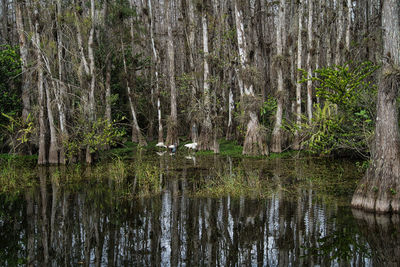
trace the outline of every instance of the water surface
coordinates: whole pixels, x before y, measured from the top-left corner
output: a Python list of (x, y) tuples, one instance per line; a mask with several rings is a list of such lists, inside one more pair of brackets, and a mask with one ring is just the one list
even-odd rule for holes
[[(88, 168), (81, 167), (32, 169), (37, 175), (37, 183), (17, 193), (0, 195), (0, 266), (26, 265), (35, 266), (257, 266), (380, 266), (384, 264), (398, 266), (400, 257), (400, 230), (398, 217), (375, 216), (350, 209), (349, 204), (356, 180), (362, 176), (353, 162), (314, 159), (265, 161), (260, 159), (233, 159), (226, 157), (203, 156), (195, 159), (185, 155), (155, 157), (151, 154), (126, 162)], [(212, 189), (221, 185), (217, 177), (239, 177), (245, 185), (257, 187), (257, 191), (244, 189), (228, 194)], [(140, 175), (154, 179), (155, 192), (137, 197), (140, 186)], [(139, 170), (139, 163), (150, 167)], [(122, 173), (110, 172), (114, 167)], [(227, 179), (222, 185), (226, 186), (231, 180)], [(132, 163), (136, 168), (128, 168)]]

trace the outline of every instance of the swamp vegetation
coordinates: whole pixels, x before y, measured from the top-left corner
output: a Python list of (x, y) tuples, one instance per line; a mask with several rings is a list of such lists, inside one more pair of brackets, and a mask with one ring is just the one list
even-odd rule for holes
[(0, 261), (1, 265), (35, 265), (39, 264), (73, 266), (78, 264), (118, 266), (125, 265), (232, 265), (330, 265), (335, 264), (364, 266), (399, 263), (396, 252), (400, 249), (398, 241), (399, 233), (397, 217), (376, 216), (350, 209), (349, 203), (358, 179), (362, 177), (364, 169), (357, 167), (355, 162), (307, 157), (296, 158), (292, 157), (272, 159), (234, 157), (217, 155), (189, 155), (185, 151), (173, 156), (165, 155), (156, 158), (155, 151), (135, 150), (125, 154), (125, 161), (118, 158), (90, 166), (80, 165), (45, 167), (36, 167), (33, 159), (28, 159), (20, 166), (2, 159), (1, 166), (9, 171), (1, 173), (2, 181), (6, 177), (21, 186), (1, 187), (0, 225), (2, 238)]
[(0, 0), (0, 231), (0, 265), (129, 266), (133, 265), (154, 266), (246, 266), (250, 265), (275, 266), (372, 266), (398, 266), (400, 255), (400, 147), (398, 91), (400, 84), (400, 4), (398, 0), (231, 0), (64, 0)]

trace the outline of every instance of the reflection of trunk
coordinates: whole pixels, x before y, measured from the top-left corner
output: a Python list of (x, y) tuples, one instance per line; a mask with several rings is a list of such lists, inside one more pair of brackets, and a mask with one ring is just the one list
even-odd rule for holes
[(400, 65), (400, 35), (398, 11), (398, 5), (397, 0), (385, 0), (383, 6), (382, 18), (383, 38), (383, 53), (387, 61), (383, 64), (380, 82), (379, 82), (377, 106), (377, 114), (375, 132), (375, 144), (371, 164), (364, 177), (360, 182), (353, 196), (352, 205), (354, 207), (380, 212), (400, 212), (400, 143), (398, 119), (398, 111), (396, 101), (400, 84), (400, 74), (398, 69)]
[(398, 236), (400, 219), (399, 215), (386, 216), (380, 215), (376, 215), (353, 209), (353, 215), (357, 220), (359, 227), (371, 250), (372, 256), (372, 262), (374, 266), (400, 266), (400, 240)]
[(179, 229), (178, 213), (180, 209), (179, 206), (179, 196), (178, 179), (174, 179), (172, 182), (172, 190), (171, 217), (172, 217), (171, 222), (171, 229), (170, 227), (171, 235), (171, 266), (178, 266), (179, 254), (179, 236), (178, 227)]
[(161, 208), (162, 206), (161, 223), (161, 239), (160, 243), (161, 249), (161, 266), (168, 266), (171, 260), (171, 226), (171, 193), (167, 191), (163, 193), (162, 198), (162, 203)]
[(26, 247), (27, 253), (27, 260), (26, 265), (30, 267), (34, 266), (35, 244), (35, 235), (34, 231), (35, 229), (34, 212), (34, 208), (33, 197), (30, 191), (31, 190), (27, 190), (25, 197), (27, 205), (26, 208), (26, 220), (27, 218), (26, 239), (27, 239), (26, 243), (27, 249)]
[[(50, 232), (51, 230), (50, 238), (50, 242), (51, 246), (57, 247), (58, 246), (55, 241), (56, 234), (55, 223), (56, 214), (57, 208), (58, 195), (59, 179), (57, 175), (55, 175), (51, 178), (52, 192), (52, 205), (51, 209), (50, 226)], [(52, 173), (56, 173), (60, 169), (53, 169)]]
[(43, 262), (45, 266), (47, 266), (49, 261), (49, 257), (48, 236), (48, 230), (47, 209), (47, 178), (46, 169), (40, 166), (39, 171), (40, 184), (41, 200), (41, 232), (43, 252), (44, 262)]

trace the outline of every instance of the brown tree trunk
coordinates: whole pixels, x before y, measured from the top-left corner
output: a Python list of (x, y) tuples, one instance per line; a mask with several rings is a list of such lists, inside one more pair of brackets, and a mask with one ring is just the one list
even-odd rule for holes
[(283, 45), (282, 41), (283, 37), (284, 10), (285, 1), (281, 0), (280, 2), (278, 14), (278, 19), (276, 27), (278, 29), (276, 30), (277, 36), (276, 40), (277, 48), (277, 60), (280, 62), (277, 62), (277, 92), (276, 96), (277, 100), (277, 108), (274, 128), (272, 133), (271, 150), (273, 152), (279, 153), (282, 152), (282, 143), (283, 139), (282, 126), (283, 108), (284, 104), (284, 97), (283, 72)]
[(211, 97), (209, 78), (209, 71), (208, 58), (209, 54), (208, 43), (208, 29), (207, 24), (206, 11), (203, 9), (202, 16), (203, 43), (203, 69), (204, 67), (203, 74), (203, 105), (205, 117), (204, 117), (202, 125), (201, 133), (199, 137), (199, 150), (212, 150), (214, 143), (213, 138), (213, 134), (212, 130), (213, 130), (211, 119)]
[(175, 61), (174, 42), (172, 32), (172, 11), (170, 7), (170, 1), (166, 0), (164, 4), (165, 8), (166, 23), (167, 31), (167, 50), (168, 72), (170, 91), (170, 99), (171, 111), (168, 123), (167, 133), (166, 144), (170, 145), (178, 143), (178, 135), (177, 112), (177, 97), (175, 79)]
[(34, 28), (35, 30), (34, 35), (34, 39), (33, 39), (36, 52), (37, 66), (37, 84), (38, 94), (39, 116), (39, 142), (38, 165), (47, 164), (47, 152), (46, 141), (47, 131), (45, 113), (45, 92), (44, 88), (43, 67), (42, 57), (40, 48), (39, 11), (39, 4), (35, 4), (34, 15)]
[[(298, 26), (297, 49), (297, 69), (301, 69), (302, 67), (302, 31), (303, 9), (303, 1), (305, 0), (300, 0), (298, 3), (299, 12), (298, 13)], [(297, 76), (296, 81), (297, 79), (296, 88), (296, 123), (298, 128), (302, 127), (301, 126), (301, 115), (302, 111), (301, 104), (301, 83), (297, 82), (300, 80), (301, 75), (299, 71), (297, 71)], [(299, 132), (297, 129), (295, 132), (293, 148), (295, 150), (299, 150), (301, 147), (301, 143)]]
[(400, 83), (400, 43), (399, 12), (397, 0), (384, 0), (383, 5), (382, 19), (383, 39), (383, 55), (385, 59), (383, 65), (378, 89), (377, 112), (374, 146), (372, 153), (372, 162), (363, 179), (360, 181), (352, 200), (352, 206), (366, 210), (380, 212), (400, 212), (400, 141), (398, 119), (398, 109), (396, 104), (396, 100)]
[(25, 32), (24, 28), (22, 15), (23, 5), (23, 1), (19, 0), (15, 2), (16, 23), (19, 39), (20, 50), (21, 56), (21, 66), (22, 74), (21, 72), (22, 84), (22, 102), (23, 106), (22, 115), (23, 120), (26, 121), (31, 110), (30, 99), (30, 81), (29, 77), (26, 72), (28, 67), (28, 53), (27, 44), (25, 36)]
[(246, 71), (248, 66), (247, 49), (244, 27), (243, 14), (238, 5), (240, 1), (236, 0), (234, 2), (234, 9), (236, 26), (236, 30), (238, 46), (240, 66), (240, 70), (238, 74), (238, 79), (243, 105), (247, 103), (251, 107), (247, 107), (245, 111), (247, 120), (247, 127), (243, 149), (243, 155), (267, 155), (269, 153), (264, 134), (260, 126), (256, 110), (250, 103), (254, 103), (255, 93), (254, 95), (253, 84), (249, 81), (244, 81), (244, 74)]

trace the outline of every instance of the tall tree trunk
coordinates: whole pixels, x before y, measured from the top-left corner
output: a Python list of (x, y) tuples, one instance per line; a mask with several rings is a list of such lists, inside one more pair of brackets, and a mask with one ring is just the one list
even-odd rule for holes
[(199, 149), (204, 150), (211, 150), (213, 147), (213, 134), (212, 130), (213, 130), (211, 119), (211, 103), (209, 77), (209, 70), (208, 59), (209, 55), (208, 40), (208, 31), (206, 14), (205, 7), (203, 7), (202, 17), (201, 22), (202, 20), (203, 44), (203, 69), (204, 67), (203, 74), (203, 107), (205, 116), (202, 125), (201, 133), (199, 139)]
[(335, 65), (337, 65), (341, 64), (341, 59), (342, 57), (341, 52), (343, 44), (342, 44), (344, 20), (343, 15), (343, 1), (341, 0), (336, 2), (336, 8), (338, 11), (338, 16), (336, 19), (337, 34), (336, 39), (335, 61)]
[(2, 32), (3, 42), (7, 44), (10, 44), (9, 27), (8, 16), (9, 18), (8, 1), (9, 0), (2, 0)]
[(175, 79), (175, 60), (174, 43), (172, 31), (172, 23), (173, 25), (172, 16), (172, 11), (170, 7), (170, 0), (165, 0), (164, 4), (165, 6), (165, 10), (167, 33), (167, 48), (168, 68), (168, 72), (170, 91), (170, 99), (171, 111), (170, 116), (168, 121), (168, 125), (166, 143), (168, 145), (170, 145), (178, 143), (178, 136), (177, 113), (177, 97)]
[(350, 51), (350, 39), (352, 19), (352, 12), (353, 8), (352, 3), (354, 1), (350, 0), (347, 0), (347, 16), (346, 31), (345, 42), (346, 54), (349, 55)]
[[(298, 3), (298, 9), (299, 7), (298, 16), (298, 26), (297, 49), (297, 69), (301, 69), (302, 67), (302, 33), (303, 5), (303, 1), (305, 0), (300, 0)], [(301, 126), (301, 83), (299, 83), (299, 82), (301, 75), (299, 71), (297, 72), (296, 85), (296, 123), (298, 128), (302, 127)], [(300, 139), (299, 132), (297, 129), (295, 132), (295, 141), (294, 139), (293, 149), (298, 150), (300, 149)]]
[(400, 141), (398, 119), (398, 109), (396, 103), (400, 81), (400, 40), (399, 9), (397, 0), (383, 0), (382, 22), (383, 36), (383, 56), (384, 60), (382, 68), (378, 91), (377, 112), (374, 147), (372, 155), (372, 162), (364, 177), (360, 182), (353, 196), (352, 202), (352, 206), (361, 209), (379, 212), (400, 212)]
[[(53, 164), (57, 164), (59, 163), (58, 154), (58, 148), (57, 135), (54, 122), (54, 117), (53, 112), (51, 106), (51, 96), (48, 84), (46, 81), (45, 85), (46, 99), (48, 119), (50, 132), (50, 142), (48, 158), (48, 163)], [(54, 89), (55, 87), (56, 89), (54, 81), (52, 84)]]
[(268, 148), (265, 142), (265, 136), (260, 126), (257, 114), (258, 109), (254, 107), (250, 104), (255, 102), (255, 95), (253, 89), (253, 85), (251, 81), (243, 81), (244, 72), (246, 72), (248, 63), (247, 54), (247, 47), (245, 37), (243, 17), (242, 11), (238, 8), (239, 0), (234, 0), (234, 7), (238, 48), (239, 53), (240, 71), (239, 70), (238, 80), (243, 102), (242, 104), (245, 106), (245, 102), (250, 105), (248, 106), (245, 111), (247, 119), (247, 127), (243, 150), (243, 154), (248, 155), (268, 155)]
[(36, 52), (37, 66), (36, 64), (37, 72), (37, 84), (38, 94), (39, 116), (39, 141), (38, 164), (40, 165), (47, 164), (47, 160), (46, 141), (47, 131), (45, 113), (45, 95), (44, 86), (43, 69), (43, 65), (40, 44), (41, 43), (40, 38), (39, 13), (39, 8), (37, 2), (34, 7), (34, 30), (35, 30), (33, 39)]
[[(196, 104), (196, 98), (197, 88), (199, 88), (199, 84), (198, 80), (195, 75), (194, 75), (196, 71), (194, 54), (195, 52), (195, 31), (196, 27), (194, 11), (194, 7), (193, 0), (187, 0), (188, 6), (188, 36), (189, 58), (189, 64), (190, 70), (194, 77), (194, 83), (191, 87), (191, 107), (194, 108)], [(198, 127), (197, 123), (196, 116), (192, 115), (191, 118), (191, 138), (193, 142), (198, 142)]]
[(19, 45), (21, 57), (21, 66), (22, 74), (21, 72), (22, 86), (22, 105), (23, 103), (22, 117), (23, 121), (26, 121), (31, 110), (30, 95), (30, 80), (27, 74), (28, 64), (28, 51), (23, 21), (22, 15), (23, 5), (23, 1), (19, 0), (15, 2), (15, 8), (16, 22), (17, 30), (19, 38)]
[(128, 73), (126, 61), (125, 56), (125, 51), (123, 42), (121, 41), (122, 51), (123, 63), (125, 75), (125, 82), (129, 104), (130, 109), (132, 117), (132, 142), (139, 142), (140, 147), (141, 146), (146, 146), (147, 144), (141, 132), (137, 119), (136, 111), (134, 106), (133, 93), (132, 93), (128, 78), (129, 73)]
[(308, 120), (311, 125), (312, 115), (312, 105), (313, 107), (312, 100), (312, 79), (311, 81), (312, 75), (312, 63), (311, 61), (313, 49), (313, 1), (315, 0), (308, 0), (308, 19), (307, 34), (308, 32), (307, 39), (308, 44), (307, 55), (307, 71), (308, 75), (307, 86), (307, 110)]
[(278, 83), (276, 96), (277, 98), (277, 108), (274, 128), (272, 134), (271, 151), (278, 153), (282, 152), (282, 140), (283, 136), (282, 129), (282, 121), (284, 101), (284, 96), (283, 73), (282, 69), (284, 60), (283, 59), (283, 45), (282, 40), (284, 16), (284, 10), (285, 0), (280, 0), (276, 30), (277, 35), (276, 39), (277, 49), (277, 82)]
[(155, 46), (154, 33), (154, 19), (152, 5), (152, 0), (148, 0), (149, 13), (150, 19), (150, 34), (152, 50), (154, 59), (155, 69), (155, 83), (156, 89), (157, 103), (157, 107), (158, 129), (158, 142), (159, 142), (163, 143), (164, 139), (164, 138), (162, 119), (161, 101), (160, 97), (161, 97), (159, 85), (159, 76), (158, 69), (160, 64), (158, 55), (157, 50)]
[(65, 106), (67, 101), (66, 96), (67, 98), (66, 87), (64, 81), (64, 66), (62, 53), (63, 49), (63, 44), (61, 24), (59, 20), (61, 19), (62, 15), (61, 8), (62, 10), (61, 0), (57, 0), (57, 17), (58, 17), (56, 26), (57, 28), (57, 48), (58, 70), (58, 76), (57, 87), (58, 91), (55, 94), (56, 101), (58, 109), (59, 116), (59, 120), (61, 136), (60, 142), (59, 161), (61, 164), (65, 164), (66, 157), (65, 159), (64, 141), (68, 140), (68, 133), (66, 125), (66, 110)]

